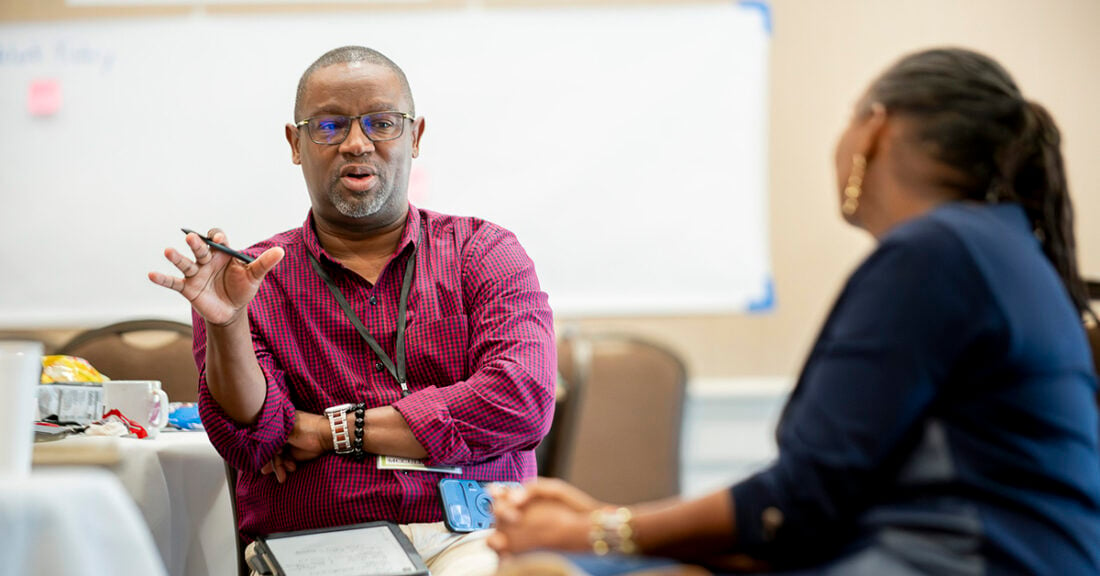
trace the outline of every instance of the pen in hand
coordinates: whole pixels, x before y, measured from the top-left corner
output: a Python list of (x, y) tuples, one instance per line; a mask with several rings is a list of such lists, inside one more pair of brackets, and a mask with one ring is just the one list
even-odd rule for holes
[(208, 237), (193, 231), (185, 228), (180, 229), (186, 234), (194, 233), (210, 247), (236, 258), (247, 264), (256, 260), (252, 257), (244, 254), (219, 243), (215, 242)]

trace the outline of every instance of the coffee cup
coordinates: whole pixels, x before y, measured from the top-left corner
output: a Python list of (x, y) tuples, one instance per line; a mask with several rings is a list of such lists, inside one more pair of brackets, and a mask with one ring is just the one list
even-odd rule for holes
[(148, 432), (148, 438), (155, 438), (161, 429), (167, 425), (169, 414), (169, 401), (167, 395), (161, 388), (161, 382), (153, 380), (112, 380), (103, 382), (104, 406), (105, 414), (113, 410), (117, 410), (128, 419), (142, 426)]
[(0, 476), (26, 477), (30, 474), (36, 407), (36, 390), (40, 380), (43, 346), (41, 342), (23, 341), (2, 341), (0, 345), (0, 395), (3, 399), (0, 403)]

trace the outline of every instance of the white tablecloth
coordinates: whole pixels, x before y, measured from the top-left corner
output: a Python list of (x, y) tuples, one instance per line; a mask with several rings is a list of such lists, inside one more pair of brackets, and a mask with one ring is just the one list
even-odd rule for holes
[(66, 452), (116, 451), (118, 461), (109, 467), (129, 493), (144, 517), (169, 574), (173, 576), (232, 576), (236, 574), (236, 553), (231, 504), (225, 478), (223, 462), (203, 432), (162, 432), (155, 440), (127, 438), (74, 437), (41, 446), (50, 450), (62, 449)]
[(100, 469), (35, 471), (28, 479), (0, 478), (0, 576), (47, 576), (73, 574), (108, 574), (122, 576), (164, 576), (165, 570), (149, 532), (133, 502), (115, 477)]

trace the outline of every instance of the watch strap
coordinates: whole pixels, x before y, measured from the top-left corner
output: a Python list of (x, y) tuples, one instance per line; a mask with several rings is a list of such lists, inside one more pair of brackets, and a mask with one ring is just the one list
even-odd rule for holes
[(347, 413), (349, 405), (341, 406), (330, 408), (325, 411), (328, 418), (332, 435), (334, 449), (337, 454), (349, 454), (353, 452), (352, 442), (349, 428), (347, 420)]

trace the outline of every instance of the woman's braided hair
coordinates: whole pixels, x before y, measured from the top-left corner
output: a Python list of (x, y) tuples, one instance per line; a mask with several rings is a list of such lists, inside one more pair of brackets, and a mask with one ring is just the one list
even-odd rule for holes
[(917, 137), (934, 158), (953, 168), (964, 177), (962, 182), (953, 182), (966, 199), (987, 202), (1017, 202), (1023, 207), (1045, 254), (1060, 276), (1074, 304), (1081, 313), (1090, 315), (1086, 285), (1078, 272), (1074, 234), (1074, 213), (1065, 177), (1060, 132), (1046, 109), (1037, 103), (1025, 99), (1007, 71), (987, 56), (964, 49), (933, 49), (906, 56), (889, 69), (871, 85), (867, 102), (880, 102), (889, 112), (920, 118)]

